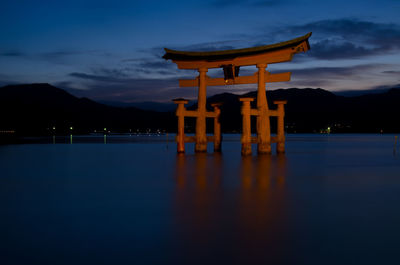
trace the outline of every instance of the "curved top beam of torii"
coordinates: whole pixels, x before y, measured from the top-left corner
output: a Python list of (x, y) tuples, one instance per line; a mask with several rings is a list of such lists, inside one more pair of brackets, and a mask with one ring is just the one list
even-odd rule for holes
[[(265, 68), (269, 64), (291, 61), (294, 54), (308, 51), (310, 47), (308, 40), (312, 33), (311, 32), (303, 36), (287, 41), (274, 44), (242, 49), (225, 50), (221, 51), (203, 52), (175, 51), (165, 48), (166, 54), (162, 57), (167, 60), (170, 59), (177, 64), (179, 69), (195, 69), (201, 71), (206, 71), (211, 68), (223, 68), (224, 72), (224, 78), (215, 78), (205, 77), (207, 86), (229, 85), (240, 84), (254, 84), (258, 82), (258, 72), (251, 76), (239, 76), (239, 68), (242, 66), (256, 65)], [(290, 80), (291, 72), (271, 74), (266, 70), (264, 82), (282, 82)], [(195, 79), (185, 79), (179, 80), (180, 87), (195, 87), (199, 85), (199, 76)]]
[(293, 55), (300, 52), (304, 52), (310, 49), (310, 46), (308, 40), (312, 33), (311, 32), (305, 35), (288, 41), (267, 45), (250, 48), (228, 50), (207, 52), (185, 51), (178, 51), (165, 48), (165, 55), (162, 57), (167, 60), (170, 59), (175, 63), (176, 63), (179, 69), (219, 68), (228, 65), (232, 65), (238, 67), (251, 65), (276, 63), (290, 61)]

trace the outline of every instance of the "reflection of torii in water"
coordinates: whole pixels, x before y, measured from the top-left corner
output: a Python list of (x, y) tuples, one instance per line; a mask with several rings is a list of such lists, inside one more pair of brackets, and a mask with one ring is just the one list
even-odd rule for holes
[[(214, 151), (220, 151), (220, 143), (221, 139), (219, 121), (219, 106), (215, 104), (213, 113), (206, 111), (206, 86), (244, 84), (258, 84), (257, 101), (257, 109), (251, 109), (250, 103), (253, 99), (242, 98), (243, 105), (242, 110), (243, 121), (242, 144), (242, 155), (251, 154), (251, 143), (258, 143), (258, 153), (271, 153), (271, 142), (277, 142), (277, 152), (284, 152), (285, 148), (284, 123), (284, 105), (287, 101), (274, 101), (278, 106), (278, 110), (270, 110), (266, 98), (265, 83), (270, 82), (290, 81), (290, 72), (275, 74), (271, 74), (265, 70), (269, 64), (291, 61), (293, 55), (300, 52), (305, 52), (310, 49), (308, 41), (311, 32), (301, 37), (285, 42), (251, 48), (206, 52), (188, 52), (165, 49), (164, 59), (171, 59), (181, 69), (195, 69), (199, 71), (199, 76), (192, 80), (178, 80), (181, 87), (198, 87), (198, 106), (196, 111), (189, 111), (183, 106), (189, 102), (183, 99), (173, 100), (178, 106), (176, 113), (178, 117), (178, 132), (177, 136), (178, 152), (185, 152), (184, 142), (195, 142), (195, 152), (203, 152), (207, 151), (207, 142), (214, 141)], [(196, 117), (196, 137), (184, 137), (184, 117)], [(259, 70), (251, 76), (239, 76), (239, 70), (241, 66), (250, 66), (255, 64)], [(206, 75), (209, 68), (222, 68), (224, 72), (224, 78), (211, 78)], [(278, 117), (278, 126), (277, 137), (271, 137), (270, 126), (270, 116)], [(206, 137), (206, 117), (214, 118), (214, 136)], [(250, 119), (252, 115), (257, 117), (257, 137), (251, 137)]]

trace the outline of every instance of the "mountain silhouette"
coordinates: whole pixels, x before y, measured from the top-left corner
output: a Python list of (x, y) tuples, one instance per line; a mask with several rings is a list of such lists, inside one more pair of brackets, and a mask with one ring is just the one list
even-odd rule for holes
[(109, 106), (98, 103), (86, 98), (78, 98), (70, 94), (63, 90), (48, 84), (31, 84), (27, 85), (17, 85), (7, 86), (0, 88), (0, 111), (6, 115), (1, 115), (0, 128), (5, 129), (12, 129), (21, 134), (28, 135), (40, 135), (52, 133), (63, 134), (72, 132), (77, 133), (87, 133), (95, 131), (103, 131), (104, 129), (123, 132), (134, 131), (154, 130), (167, 128), (175, 121), (173, 113), (161, 113), (153, 111), (145, 111), (134, 107), (122, 108)]
[[(118, 107), (101, 104), (86, 98), (78, 98), (61, 89), (48, 84), (30, 84), (28, 85), (11, 85), (0, 88), (0, 130), (14, 130), (19, 135), (45, 135), (58, 134), (102, 132), (104, 131), (121, 132), (165, 131), (172, 132), (176, 131), (176, 119), (174, 111), (164, 112), (150, 111), (132, 107)], [(273, 100), (288, 100), (285, 109), (285, 127), (287, 132), (320, 132), (330, 127), (331, 132), (360, 132), (364, 133), (395, 132), (400, 132), (400, 109), (398, 105), (400, 101), (400, 89), (394, 88), (384, 92), (351, 97), (340, 96), (322, 89), (304, 89), (292, 88), (267, 91), (268, 102), (270, 109), (274, 109)], [(243, 95), (228, 93), (218, 94), (207, 98), (207, 108), (211, 110), (210, 104), (216, 102), (222, 102), (221, 123), (223, 132), (241, 132), (240, 97), (256, 97), (257, 92), (250, 92)], [(189, 117), (186, 121), (187, 132), (195, 132), (195, 119)], [(208, 119), (207, 130), (212, 132), (212, 119)], [(271, 127), (275, 129), (275, 121), (272, 117)], [(196, 103), (186, 107), (196, 109)], [(253, 108), (257, 107), (253, 101)]]
[[(400, 108), (397, 103), (400, 102), (400, 89), (394, 88), (379, 94), (369, 94), (352, 97), (338, 96), (331, 92), (318, 88), (319, 89), (304, 88), (306, 89), (290, 88), (267, 91), (268, 104), (270, 109), (276, 109), (272, 101), (279, 100), (287, 100), (287, 104), (285, 107), (285, 125), (286, 131), (291, 133), (298, 132), (320, 132), (330, 127), (332, 132), (343, 132), (373, 133), (384, 132), (391, 133), (400, 131)], [(224, 129), (230, 131), (238, 129), (233, 122), (241, 119), (239, 98), (244, 96), (256, 98), (257, 92), (251, 92), (243, 95), (223, 94), (213, 96), (208, 99), (208, 103), (222, 101), (221, 124), (225, 124)], [(252, 108), (256, 108), (256, 99), (252, 104)], [(272, 119), (271, 125), (273, 128), (275, 124)]]

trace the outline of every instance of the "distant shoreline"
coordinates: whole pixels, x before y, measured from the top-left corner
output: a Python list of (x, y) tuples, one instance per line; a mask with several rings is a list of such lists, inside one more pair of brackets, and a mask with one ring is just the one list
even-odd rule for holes
[[(91, 134), (61, 135), (40, 135), (26, 136), (8, 135), (0, 134), (0, 145), (27, 144), (59, 144), (82, 143), (80, 144), (89, 143), (136, 143), (155, 142), (159, 142), (175, 144), (175, 137), (176, 133), (162, 133), (158, 134), (154, 133), (142, 134), (119, 133), (111, 134), (103, 134), (99, 133), (95, 134)], [(289, 139), (297, 137), (317, 137), (315, 136), (328, 137), (345, 136), (354, 137), (359, 136), (363, 137), (368, 136), (391, 136), (395, 137), (399, 135), (398, 133), (287, 133), (286, 135)], [(241, 133), (224, 133), (222, 144), (224, 141), (235, 141), (240, 142)], [(194, 134), (186, 134), (189, 136), (194, 136)]]

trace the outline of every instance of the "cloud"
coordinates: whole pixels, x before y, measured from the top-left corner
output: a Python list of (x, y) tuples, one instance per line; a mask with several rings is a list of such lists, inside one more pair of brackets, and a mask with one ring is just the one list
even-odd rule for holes
[(377, 86), (372, 89), (379, 90), (388, 90), (393, 88), (400, 89), (400, 83), (396, 83), (398, 84), (389, 84)]
[(296, 80), (292, 81), (288, 84), (284, 85), (287, 87), (308, 87), (319, 88), (329, 86), (335, 83), (329, 80), (319, 79), (299, 79), (301, 80)]
[(131, 77), (123, 73), (116, 69), (102, 69), (100, 70), (96, 70), (97, 74), (90, 73), (76, 72), (72, 72), (67, 76), (86, 81), (91, 81), (97, 85), (106, 85), (113, 84), (120, 85), (145, 86), (153, 87), (154, 85), (151, 83), (158, 83), (158, 80), (162, 80), (168, 83), (172, 80), (176, 83), (178, 83), (178, 77), (170, 78), (151, 78)]
[(64, 50), (59, 50), (46, 52), (42, 53), (36, 55), (36, 57), (40, 59), (51, 63), (65, 65), (76, 65), (80, 61), (86, 61), (100, 58), (105, 59), (109, 59), (116, 56), (112, 54), (105, 51), (99, 50), (84, 50), (62, 49)]
[(148, 60), (144, 60), (144, 61), (139, 62), (138, 66), (144, 68), (159, 69), (163, 69), (170, 68), (174, 65), (168, 63), (168, 61), (164, 60), (156, 60), (152, 61)]
[(382, 52), (378, 48), (374, 48), (370, 49), (347, 41), (341, 42), (331, 41), (326, 39), (313, 43), (311, 49), (307, 55), (318, 59), (327, 59), (331, 60), (338, 59), (351, 59), (358, 58), (375, 55)]
[(25, 56), (25, 54), (21, 52), (17, 51), (10, 51), (6, 52), (0, 53), (0, 56), (9, 57), (21, 57)]
[(400, 75), (400, 71), (396, 71), (390, 70), (388, 71), (382, 71), (383, 74), (387, 74)]
[(96, 67), (94, 68), (92, 68), (92, 72), (96, 75), (100, 76), (109, 77), (116, 79), (124, 79), (128, 78), (132, 76), (132, 75), (129, 73), (133, 71), (132, 69), (128, 67), (116, 68)]
[[(285, 87), (293, 87), (297, 86), (302, 87), (319, 87), (328, 88), (337, 87), (338, 84), (349, 83), (359, 80), (364, 80), (365, 75), (370, 75), (370, 73), (376, 71), (376, 69), (380, 67), (384, 67), (386, 65), (376, 65), (364, 64), (360, 65), (337, 67), (313, 67), (301, 69), (286, 69), (281, 71), (288, 71), (292, 73), (291, 78), (292, 80), (288, 83), (277, 83), (278, 85), (282, 85)], [(361, 85), (363, 82), (357, 82)]]
[(130, 84), (134, 83), (147, 84), (151, 83), (154, 79), (156, 83), (158, 80), (174, 80), (177, 84), (179, 78), (185, 78), (183, 75), (179, 76), (177, 75), (173, 77), (169, 78), (154, 78), (132, 77), (121, 72), (117, 69), (102, 69), (100, 70), (96, 70), (97, 74), (90, 73), (74, 72), (68, 74), (69, 77), (85, 80), (99, 82), (111, 83), (118, 84)]
[(44, 57), (53, 58), (63, 57), (68, 56), (72, 56), (84, 54), (88, 54), (90, 52), (85, 51), (81, 51), (63, 50), (59, 50), (61, 51), (56, 51), (41, 53), (40, 55)]
[(79, 79), (85, 83), (85, 85), (88, 89), (83, 90), (74, 88), (74, 82), (64, 82), (64, 87), (73, 94), (99, 100), (125, 101), (129, 102), (138, 101), (168, 101), (180, 96), (193, 97), (197, 91), (196, 89), (183, 89), (179, 87), (178, 80), (177, 78), (165, 78), (161, 79), (151, 78), (120, 78), (113, 76), (103, 76), (77, 72), (75, 73), (71, 73), (67, 76)]
[(128, 72), (130, 76), (150, 77), (157, 78), (164, 77), (162, 78), (168, 77), (172, 77), (189, 75), (193, 75), (193, 71), (189, 70), (184, 71), (178, 70), (176, 64), (169, 60), (166, 60), (160, 57), (156, 58), (127, 59), (120, 61), (123, 65), (122, 67)]
[(309, 55), (318, 59), (342, 59), (357, 58), (394, 53), (400, 51), (400, 25), (392, 23), (381, 23), (351, 19), (338, 19), (334, 20), (323, 20), (307, 23), (303, 25), (289, 27), (282, 30), (286, 34), (297, 35), (312, 31), (314, 35), (310, 39), (311, 49)]
[(380, 65), (354, 65), (356, 66), (340, 67), (317, 67), (301, 69), (296, 69), (288, 70), (297, 78), (315, 79), (314, 78), (320, 79), (324, 78), (325, 79), (332, 79), (341, 78), (354, 77), (355, 75), (362, 74), (374, 69)]
[(70, 78), (71, 77), (88, 80), (104, 82), (113, 83), (125, 83), (130, 81), (130, 79), (111, 75), (101, 75), (89, 74), (85, 73), (74, 72), (69, 74)]
[(297, 26), (292, 26), (288, 28), (289, 31), (294, 32), (301, 32), (310, 31), (317, 32), (324, 35), (329, 36), (336, 35), (345, 37), (349, 39), (358, 39), (361, 37), (366, 39), (375, 40), (380, 40), (379, 43), (385, 39), (398, 39), (400, 36), (400, 29), (399, 25), (391, 23), (379, 23), (367, 21), (363, 21), (355, 19), (337, 19), (333, 20), (321, 20), (312, 22)]

